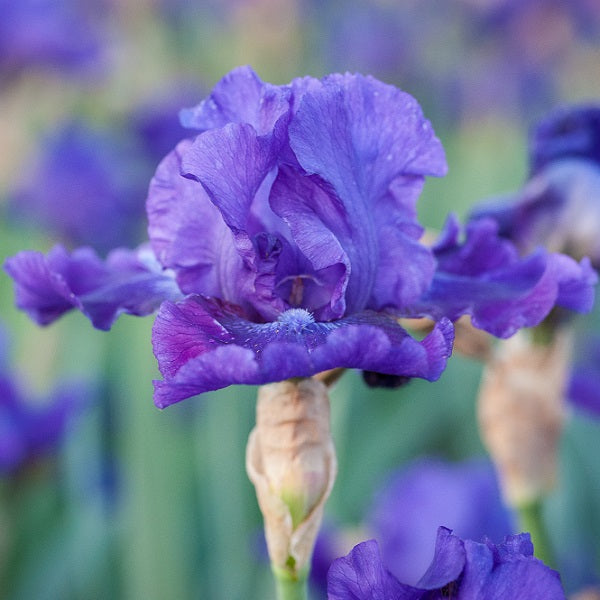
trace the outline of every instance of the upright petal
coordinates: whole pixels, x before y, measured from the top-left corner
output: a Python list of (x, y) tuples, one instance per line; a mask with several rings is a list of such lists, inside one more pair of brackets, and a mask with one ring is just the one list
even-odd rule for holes
[(250, 66), (242, 66), (233, 70), (220, 80), (209, 96), (194, 108), (182, 110), (180, 117), (184, 126), (201, 132), (222, 127), (229, 123), (246, 123), (252, 125), (261, 136), (272, 132), (278, 120), (289, 112), (291, 91), (287, 86), (278, 86), (263, 82)]
[[(394, 222), (414, 209), (415, 189), (426, 174), (444, 175), (446, 167), (443, 150), (415, 100), (399, 90), (368, 77), (347, 74), (330, 76), (324, 80), (321, 88), (305, 92), (289, 127), (290, 145), (303, 169), (318, 176), (332, 188), (347, 222), (347, 234), (339, 240), (353, 266), (347, 292), (348, 313), (366, 307), (375, 287), (378, 275), (378, 260), (383, 252), (374, 214), (383, 209), (386, 218)], [(386, 282), (394, 289), (402, 284), (405, 275), (404, 264), (398, 263), (393, 275), (386, 273)], [(405, 176), (406, 194), (396, 185), (393, 203), (380, 203), (394, 181)], [(426, 288), (431, 272), (420, 274), (410, 287), (421, 292)], [(397, 239), (388, 242), (384, 252), (394, 254)], [(302, 212), (297, 220), (305, 218)], [(389, 213), (390, 204), (395, 212)]]
[(154, 252), (163, 266), (174, 270), (179, 285), (184, 293), (200, 293), (234, 302), (240, 302), (236, 283), (243, 275), (244, 265), (236, 249), (234, 237), (218, 209), (213, 204), (201, 184), (181, 175), (183, 157), (192, 145), (191, 140), (184, 140), (160, 164), (150, 184), (147, 203), (149, 226), (148, 233)]

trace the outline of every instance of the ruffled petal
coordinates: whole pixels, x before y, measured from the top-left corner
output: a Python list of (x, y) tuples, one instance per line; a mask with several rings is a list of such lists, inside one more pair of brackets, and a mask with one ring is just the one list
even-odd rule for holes
[(490, 543), (478, 543), (468, 540), (464, 542), (467, 560), (460, 588), (459, 598), (470, 598), (483, 597), (490, 600), (502, 600), (508, 598), (516, 600), (566, 600), (558, 573), (546, 566), (533, 556), (533, 550), (528, 533), (516, 536), (510, 536), (497, 547)]
[(466, 241), (462, 244), (457, 240), (458, 230), (451, 222), (442, 238), (442, 243), (433, 250), (440, 261), (430, 289), (407, 311), (413, 315), (420, 315), (438, 319), (444, 316), (454, 321), (463, 314), (471, 315), (473, 325), (498, 337), (509, 337), (521, 328), (538, 325), (556, 304), (583, 312), (590, 309), (594, 294), (595, 275), (585, 258), (580, 265), (567, 256), (549, 254), (541, 249), (526, 258), (520, 259), (510, 243), (497, 237), (497, 226), (493, 221), (484, 219), (468, 224)]
[(39, 252), (23, 251), (5, 261), (5, 269), (15, 282), (16, 305), (40, 325), (49, 324), (71, 309), (76, 308), (85, 314), (96, 328), (108, 330), (119, 315), (124, 313), (142, 316), (150, 314), (166, 299), (176, 299), (182, 295), (171, 276), (162, 271), (151, 252), (143, 248), (136, 251), (116, 249), (103, 262), (91, 248), (80, 248), (70, 254), (61, 246), (56, 246), (46, 256)]
[(388, 572), (382, 564), (378, 546), (376, 540), (370, 540), (356, 545), (347, 556), (336, 559), (332, 564), (328, 572), (327, 600), (417, 600), (422, 597), (422, 591), (400, 583), (395, 577)]
[[(378, 234), (375, 214), (380, 210), (386, 214), (380, 218), (395, 222), (414, 209), (415, 196), (414, 189), (419, 186), (425, 174), (444, 175), (446, 167), (443, 149), (415, 100), (399, 90), (368, 77), (346, 74), (327, 77), (320, 88), (305, 92), (289, 127), (290, 145), (303, 169), (308, 173), (317, 175), (331, 187), (339, 205), (338, 211), (344, 215), (346, 233), (343, 237), (337, 236), (352, 265), (352, 272), (348, 285), (347, 296), (348, 312), (365, 309), (372, 295), (378, 275), (378, 260), (382, 254), (394, 255), (396, 238), (386, 241)], [(407, 277), (403, 264), (399, 261), (393, 273), (386, 275), (386, 285), (393, 279), (393, 290)], [(430, 281), (431, 271), (417, 274), (417, 280), (408, 287), (422, 292)], [(399, 177), (407, 187), (405, 194), (397, 184), (393, 193), (394, 203), (380, 201), (389, 194), (390, 187)], [(296, 217), (299, 223), (304, 217), (304, 212)], [(326, 221), (325, 226), (336, 226)], [(405, 303), (413, 298), (404, 297)], [(395, 210), (390, 215), (390, 205)]]
[(303, 309), (291, 309), (282, 313), (276, 321), (267, 323), (253, 323), (244, 318), (236, 307), (197, 296), (191, 296), (178, 303), (165, 302), (159, 311), (153, 330), (154, 351), (165, 381), (155, 383), (155, 402), (161, 408), (190, 396), (237, 383), (257, 385), (297, 377), (306, 377), (336, 367), (357, 368), (434, 380), (439, 377), (451, 352), (453, 329), (449, 321), (443, 321), (422, 341), (415, 340), (391, 318), (369, 311), (331, 322), (315, 322), (311, 314)]
[(261, 136), (272, 132), (278, 120), (286, 116), (290, 109), (291, 90), (286, 86), (278, 86), (263, 82), (250, 66), (242, 66), (234, 69), (219, 81), (208, 98), (195, 107), (181, 111), (180, 118), (183, 126), (200, 131), (220, 128), (229, 123), (246, 123), (252, 125)]

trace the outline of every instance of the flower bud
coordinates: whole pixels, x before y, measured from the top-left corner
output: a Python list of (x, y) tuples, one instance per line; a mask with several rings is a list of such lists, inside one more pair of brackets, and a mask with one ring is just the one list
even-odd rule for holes
[(498, 471), (505, 499), (513, 506), (523, 506), (540, 499), (554, 487), (556, 478), (558, 445), (564, 419), (564, 392), (571, 354), (572, 336), (570, 331), (560, 330), (548, 345), (534, 344), (524, 331), (499, 345), (496, 353), (485, 368), (478, 400), (478, 415), (482, 439), (487, 447)]
[(276, 568), (289, 569), (295, 574), (307, 568), (322, 518), (324, 504), (332, 489), (337, 469), (335, 452), (331, 438), (329, 402), (326, 385), (315, 379), (301, 379), (268, 384), (259, 388), (257, 406), (257, 423), (249, 438), (246, 457), (246, 466), (249, 477), (255, 487), (259, 504), (264, 518), (267, 543), (272, 564)]

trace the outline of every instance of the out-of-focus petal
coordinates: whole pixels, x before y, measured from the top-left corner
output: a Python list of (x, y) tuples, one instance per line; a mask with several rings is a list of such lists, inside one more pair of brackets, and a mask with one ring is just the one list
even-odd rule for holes
[(522, 260), (511, 250), (508, 241), (497, 238), (497, 226), (492, 220), (482, 219), (469, 224), (465, 243), (458, 242), (458, 230), (451, 226), (454, 235), (452, 243), (446, 231), (443, 237), (443, 243), (435, 252), (440, 261), (431, 286), (418, 302), (409, 309), (412, 313), (437, 318), (443, 315), (453, 320), (464, 314), (471, 315), (473, 325), (498, 337), (509, 337), (519, 329), (539, 324), (556, 304), (583, 312), (590, 309), (594, 294), (595, 275), (585, 259), (580, 265), (567, 256), (549, 254), (541, 249)]
[(62, 246), (56, 246), (47, 255), (32, 251), (23, 251), (5, 261), (5, 269), (15, 281), (16, 304), (40, 325), (47, 325), (74, 307), (85, 314), (97, 329), (109, 329), (116, 318), (122, 313), (132, 314), (140, 316), (152, 313), (163, 300), (178, 298), (181, 294), (172, 277), (162, 271), (152, 255), (143, 249), (132, 251), (122, 249), (114, 250), (103, 262), (91, 248), (80, 248), (69, 254)]
[(578, 105), (561, 108), (551, 113), (537, 123), (530, 135), (529, 145), (531, 172), (536, 173), (552, 162), (567, 158), (579, 158), (592, 161), (600, 166), (600, 105)]

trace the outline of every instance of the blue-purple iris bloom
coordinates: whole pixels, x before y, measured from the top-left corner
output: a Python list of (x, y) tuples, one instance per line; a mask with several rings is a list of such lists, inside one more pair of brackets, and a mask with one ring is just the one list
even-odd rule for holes
[(54, 68), (66, 72), (88, 76), (92, 73), (98, 73), (105, 57), (103, 51), (106, 35), (106, 25), (103, 21), (103, 16), (108, 8), (106, 0), (63, 0), (59, 2), (52, 0), (0, 0), (0, 80), (30, 68)]
[(461, 538), (480, 540), (486, 537), (497, 542), (514, 531), (511, 515), (503, 504), (493, 467), (489, 462), (476, 459), (460, 463), (450, 463), (432, 458), (419, 460), (392, 475), (376, 496), (368, 517), (369, 532), (378, 540), (385, 563), (390, 571), (402, 581), (414, 584), (426, 569), (431, 559), (431, 550), (434, 544), (436, 528), (441, 525), (450, 528)]
[[(450, 354), (453, 335), (452, 320), (469, 313), (475, 325), (502, 337), (541, 321), (557, 302), (578, 311), (591, 308), (595, 276), (587, 262), (539, 251), (522, 260), (509, 242), (497, 239), (493, 221), (481, 221), (467, 228), (465, 240), (457, 223), (451, 218), (434, 249), (419, 241), (423, 231), (416, 218), (416, 203), (426, 175), (444, 175), (447, 166), (441, 144), (412, 96), (367, 76), (335, 73), (320, 80), (305, 76), (280, 87), (262, 82), (249, 67), (241, 67), (223, 78), (204, 102), (181, 113), (182, 122), (195, 137), (185, 139), (161, 162), (151, 183), (147, 203), (150, 243), (155, 257), (122, 250), (103, 265), (87, 249), (68, 254), (57, 248), (47, 256), (25, 252), (7, 261), (6, 268), (16, 282), (17, 304), (40, 323), (48, 323), (71, 307), (81, 309), (97, 327), (108, 329), (119, 313), (148, 314), (160, 306), (153, 330), (153, 345), (163, 380), (155, 382), (155, 402), (160, 408), (194, 395), (234, 384), (260, 384), (342, 367), (432, 379), (439, 377)], [(398, 324), (398, 317), (429, 317), (437, 321), (431, 333), (419, 342)]]
[(482, 542), (461, 539), (446, 528), (439, 527), (433, 560), (420, 580), (413, 586), (402, 583), (386, 569), (380, 555), (376, 540), (370, 540), (357, 545), (347, 556), (337, 559), (332, 565), (328, 573), (328, 600), (439, 600), (450, 598), (457, 600), (481, 599), (489, 600), (566, 600), (558, 573), (533, 556), (533, 546), (528, 533), (507, 537), (497, 546), (487, 539)]
[(530, 137), (530, 177), (521, 190), (515, 194), (481, 203), (472, 213), (472, 218), (491, 217), (497, 221), (500, 234), (514, 242), (524, 254), (541, 245), (553, 251), (563, 252), (578, 259), (588, 255), (595, 267), (600, 266), (600, 105), (585, 105), (565, 108), (555, 111), (539, 122), (532, 130)]
[(70, 246), (89, 244), (103, 254), (117, 246), (139, 244), (144, 236), (144, 204), (148, 179), (155, 168), (149, 162), (134, 135), (119, 134), (106, 128), (90, 125), (83, 121), (67, 121), (46, 135), (41, 141), (37, 154), (30, 162), (9, 196), (12, 216), (35, 222)]
[(75, 416), (80, 412), (84, 404), (84, 397), (88, 392), (80, 385), (72, 384), (60, 386), (47, 398), (35, 399), (25, 392), (21, 383), (10, 370), (7, 361), (7, 339), (4, 329), (0, 329), (0, 475), (10, 475), (26, 465), (55, 451), (62, 442)]

